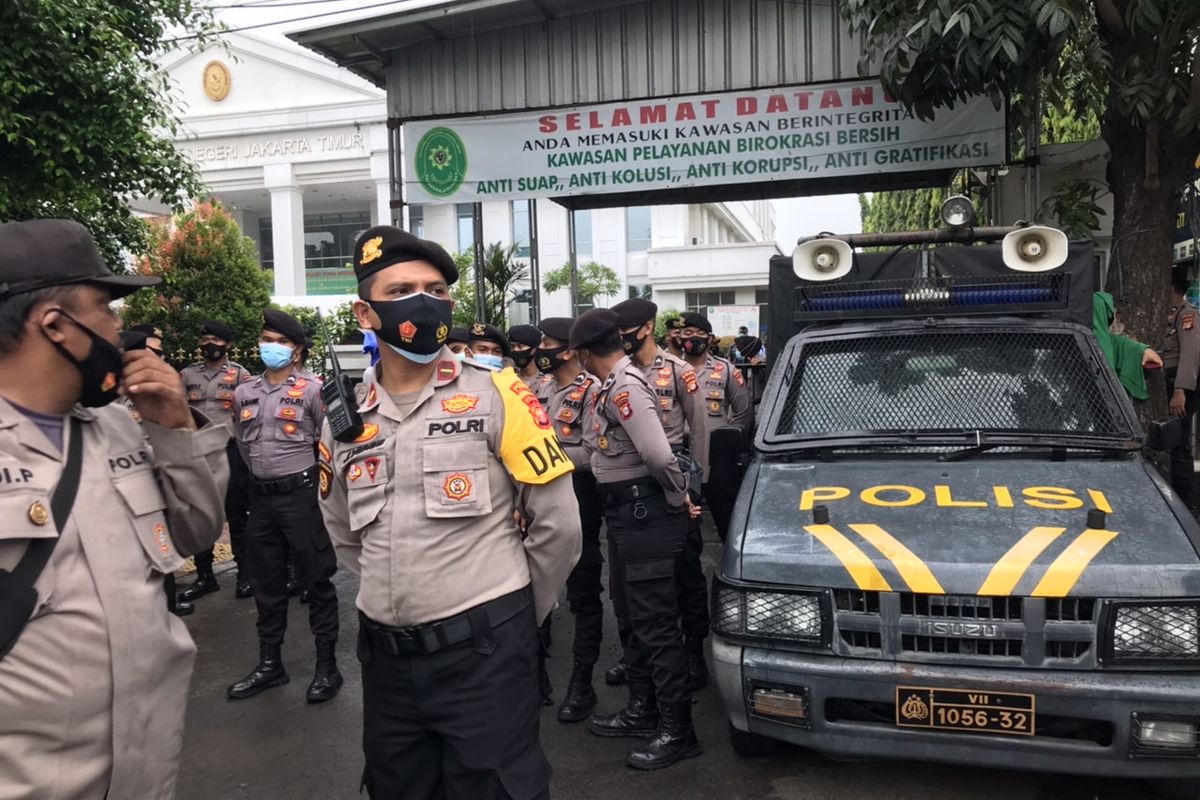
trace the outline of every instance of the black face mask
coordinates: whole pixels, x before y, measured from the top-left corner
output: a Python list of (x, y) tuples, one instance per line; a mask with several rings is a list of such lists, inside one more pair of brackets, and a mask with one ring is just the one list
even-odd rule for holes
[(201, 351), (203, 358), (207, 361), (211, 361), (215, 362), (224, 359), (228, 350), (227, 346), (219, 345), (210, 343), (202, 346)]
[(524, 369), (534, 359), (535, 351), (531, 350), (518, 351), (513, 349), (510, 357), (517, 369)]
[(60, 315), (88, 335), (92, 342), (92, 346), (86, 357), (81, 360), (72, 355), (64, 346), (50, 339), (51, 343), (60, 354), (77, 368), (82, 378), (82, 393), (79, 401), (83, 406), (92, 408), (104, 406), (117, 399), (121, 373), (123, 369), (123, 357), (120, 349), (71, 317), (63, 310), (59, 309)]
[(682, 351), (688, 355), (699, 355), (706, 352), (709, 346), (709, 337), (705, 336), (695, 336), (682, 339)]
[(429, 363), (447, 340), (452, 319), (452, 306), (450, 301), (437, 298), (425, 293), (418, 293), (392, 301), (367, 301), (380, 318), (383, 327), (376, 331), (377, 336), (399, 354), (417, 363)]
[(549, 374), (554, 372), (560, 367), (568, 363), (569, 359), (563, 358), (562, 355), (568, 348), (564, 346), (552, 348), (537, 348), (536, 364), (539, 371), (544, 374)]
[(626, 334), (621, 334), (624, 352), (629, 355), (631, 355), (640, 349), (644, 341), (645, 337), (639, 335), (641, 330), (640, 326), (639, 329)]

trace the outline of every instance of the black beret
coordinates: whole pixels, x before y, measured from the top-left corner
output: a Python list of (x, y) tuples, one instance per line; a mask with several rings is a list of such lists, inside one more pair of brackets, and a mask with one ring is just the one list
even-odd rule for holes
[(231, 327), (222, 322), (209, 320), (203, 323), (201, 335), (210, 335), (227, 342), (233, 342), (235, 339), (235, 334)]
[(469, 336), (467, 328), (464, 326), (456, 326), (451, 328), (450, 332), (448, 336), (447, 343), (456, 343), (469, 344)]
[(302, 348), (307, 336), (303, 325), (295, 318), (285, 312), (274, 309), (265, 309), (264, 314), (264, 329), (273, 331), (283, 335), (294, 344)]
[(517, 325), (510, 328), (508, 332), (508, 338), (511, 343), (522, 344), (535, 349), (540, 343), (542, 333), (538, 328), (532, 325)]
[(672, 316), (666, 320), (666, 327), (669, 329), (678, 330), (687, 326), (682, 317), (678, 316)]
[(611, 309), (593, 309), (586, 312), (576, 319), (571, 327), (568, 344), (572, 350), (586, 347), (597, 342), (619, 333), (618, 315)]
[(468, 326), (469, 335), (467, 341), (490, 341), (495, 343), (500, 346), (503, 353), (507, 357), (510, 353), (510, 345), (508, 340), (502, 332), (496, 327), (492, 325), (480, 322), (476, 322)]
[(163, 334), (161, 328), (151, 323), (139, 324), (141, 325), (131, 326), (128, 331), (144, 334), (147, 338), (154, 338), (163, 339)]
[(542, 319), (539, 323), (539, 327), (544, 335), (562, 342), (565, 344), (569, 342), (571, 329), (575, 320), (565, 317), (554, 317)]
[(712, 327), (710, 322), (704, 315), (694, 312), (685, 312), (680, 319), (685, 324), (680, 327), (695, 327), (701, 329), (710, 334), (712, 333)]
[(620, 328), (628, 328), (641, 325), (655, 318), (657, 311), (657, 306), (653, 302), (639, 298), (631, 298), (615, 305), (610, 309), (617, 315), (617, 323)]
[(114, 274), (105, 262), (89, 232), (79, 222), (63, 219), (38, 219), (0, 224), (0, 298), (50, 287), (81, 283), (96, 284), (109, 291), (113, 299), (124, 297), (140, 288), (161, 283), (161, 277)]
[(375, 226), (358, 236), (354, 250), (354, 267), (356, 279), (360, 282), (379, 271), (394, 264), (412, 261), (427, 261), (441, 272), (449, 285), (458, 281), (458, 269), (452, 257), (437, 243), (422, 239), (404, 230), (391, 226)]
[(146, 333), (129, 329), (121, 331), (119, 337), (122, 350), (129, 351), (144, 348), (148, 337)]

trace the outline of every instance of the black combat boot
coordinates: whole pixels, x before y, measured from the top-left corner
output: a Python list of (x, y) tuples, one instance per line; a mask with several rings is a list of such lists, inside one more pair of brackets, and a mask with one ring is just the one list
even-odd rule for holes
[(593, 715), (589, 726), (590, 732), (597, 736), (613, 738), (620, 737), (632, 737), (641, 738), (654, 735), (659, 727), (659, 713), (654, 700), (651, 685), (630, 684), (627, 704), (622, 710), (610, 715)]
[(624, 685), (626, 682), (628, 665), (623, 655), (619, 662), (608, 669), (605, 674), (605, 682), (609, 685)]
[(313, 678), (307, 690), (306, 697), (308, 703), (317, 703), (327, 701), (335, 697), (343, 683), (343, 678), (337, 667), (335, 652), (336, 640), (318, 639), (316, 643), (316, 664)]
[(290, 681), (282, 663), (281, 646), (277, 644), (273, 645), (260, 642), (260, 657), (257, 666), (242, 680), (229, 686), (227, 690), (227, 696), (232, 699), (242, 699), (251, 697), (269, 688), (286, 684)]
[(211, 567), (197, 569), (197, 576), (194, 582), (179, 593), (179, 600), (186, 603), (191, 603), (208, 594), (219, 591), (219, 586)]
[(690, 699), (679, 703), (660, 703), (661, 722), (655, 735), (644, 742), (634, 746), (627, 757), (627, 764), (635, 769), (652, 770), (668, 767), (684, 759), (699, 756), (702, 751), (692, 723), (692, 703)]
[(184, 602), (176, 598), (168, 604), (170, 612), (181, 617), (191, 615), (195, 611), (193, 603)]
[(704, 653), (704, 639), (693, 642), (690, 638), (687, 644), (688, 666), (688, 686), (691, 691), (699, 691), (707, 685), (709, 674)]
[(235, 597), (238, 599), (248, 598), (253, 596), (253, 591), (248, 577), (244, 577), (243, 573), (239, 569), (236, 575), (236, 580)]
[(560, 722), (577, 722), (586, 719), (591, 713), (597, 702), (597, 697), (592, 685), (593, 671), (593, 665), (575, 662), (564, 699), (557, 713), (557, 717)]

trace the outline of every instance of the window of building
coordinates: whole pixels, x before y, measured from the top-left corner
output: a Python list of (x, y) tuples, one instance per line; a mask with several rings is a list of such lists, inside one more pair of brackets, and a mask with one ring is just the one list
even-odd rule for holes
[(685, 295), (686, 305), (686, 311), (707, 314), (708, 306), (734, 305), (736, 301), (736, 291), (731, 290), (711, 290), (687, 291)]
[(519, 258), (529, 258), (531, 251), (531, 231), (528, 201), (514, 201), (510, 203), (511, 209), (511, 220), (512, 242), (516, 247), (515, 256)]
[(593, 238), (592, 211), (588, 210), (575, 211), (576, 252), (580, 257), (585, 256), (589, 258), (593, 255)]
[(455, 206), (457, 219), (458, 241), (458, 249), (463, 252), (474, 244), (474, 226), (473, 205), (469, 203), (460, 203)]
[(354, 246), (359, 236), (371, 226), (370, 212), (365, 209), (360, 211), (338, 213), (310, 214), (304, 216), (304, 242), (306, 289), (307, 294), (335, 294), (353, 291), (355, 284), (353, 268)]
[(260, 264), (263, 269), (269, 271), (273, 271), (273, 234), (272, 219), (269, 217), (260, 217), (258, 221), (259, 244)]
[(410, 205), (408, 210), (409, 212), (409, 232), (418, 237), (424, 238), (424, 207), (420, 205)]
[(756, 334), (761, 337), (765, 335), (767, 328), (769, 300), (769, 290), (766, 288), (755, 288), (755, 303), (759, 309), (759, 330)]
[(633, 252), (649, 250), (652, 242), (651, 221), (651, 208), (647, 206), (631, 207), (626, 209), (627, 243), (627, 252)]

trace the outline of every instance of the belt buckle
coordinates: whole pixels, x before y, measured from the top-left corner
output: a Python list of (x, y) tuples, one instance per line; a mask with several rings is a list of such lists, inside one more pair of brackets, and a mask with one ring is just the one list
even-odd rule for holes
[(641, 497), (641, 488), (640, 484), (634, 483), (630, 488), (630, 492), (633, 498), (637, 499)]

